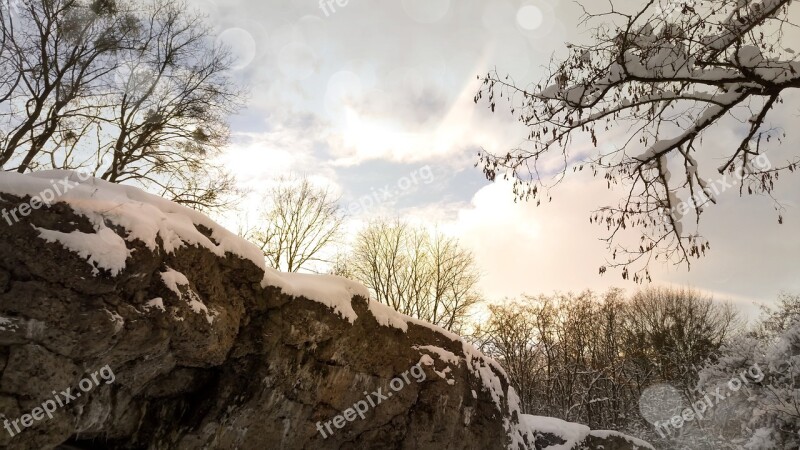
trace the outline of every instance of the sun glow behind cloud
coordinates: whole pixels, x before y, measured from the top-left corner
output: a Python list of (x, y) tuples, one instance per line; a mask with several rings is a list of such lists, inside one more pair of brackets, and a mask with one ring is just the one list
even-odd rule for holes
[[(236, 28), (250, 32), (257, 47), (251, 64), (236, 72), (253, 85), (250, 109), (235, 119), (233, 146), (221, 162), (235, 172), (243, 187), (252, 191), (246, 202), (250, 210), (261, 205), (265, 190), (276, 177), (299, 172), (342, 193), (348, 203), (396, 180), (427, 163), (448, 171), (409, 202), (388, 202), (352, 219), (349, 230), (354, 231), (371, 215), (399, 215), (458, 236), (474, 251), (484, 275), (484, 289), (490, 297), (623, 285), (617, 274), (598, 277), (597, 270), (608, 255), (602, 240), (604, 230), (588, 223), (589, 211), (617, 201), (621, 191), (609, 193), (604, 184), (570, 176), (555, 192), (555, 203), (542, 206), (514, 202), (510, 187), (505, 182), (485, 187), (480, 170), (473, 167), (478, 149), (499, 153), (524, 144), (525, 130), (498, 101), (498, 112), (490, 115), (485, 104), (475, 105), (472, 98), (478, 87), (476, 76), (494, 68), (522, 84), (539, 80), (553, 52), (564, 52), (563, 42), (586, 40), (587, 34), (575, 29), (582, 11), (573, 2), (550, 0), (464, 0), (352, 2), (326, 17), (313, 2), (258, 2), (254, 0), (235, 0), (213, 9), (221, 30)], [(742, 203), (722, 205), (717, 216), (709, 216), (703, 230), (719, 235), (710, 257), (690, 273), (668, 266), (658, 272), (665, 282), (688, 283), (728, 297), (770, 299), (778, 289), (800, 288), (791, 276), (792, 266), (786, 254), (798, 245), (786, 227), (774, 231), (769, 200), (750, 199)], [(737, 232), (745, 222), (749, 228), (770, 230), (769, 234), (742, 243)], [(240, 61), (248, 61), (253, 53), (250, 38), (232, 41)], [(570, 160), (595, 150), (590, 141), (581, 139), (570, 144)], [(795, 183), (779, 193), (785, 204), (797, 204)], [(563, 161), (540, 160), (545, 175), (556, 173)], [(762, 267), (748, 269), (734, 263), (751, 259), (765, 260)], [(796, 209), (787, 212), (785, 221), (799, 220)], [(721, 137), (706, 142), (723, 143), (730, 130), (721, 130)], [(623, 7), (637, 4), (624, 0)]]

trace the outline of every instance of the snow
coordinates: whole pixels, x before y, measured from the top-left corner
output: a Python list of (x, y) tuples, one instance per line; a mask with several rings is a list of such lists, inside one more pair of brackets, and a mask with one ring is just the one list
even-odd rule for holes
[(623, 434), (616, 431), (608, 430), (594, 430), (590, 432), (590, 435), (595, 436), (599, 438), (606, 439), (613, 437), (620, 438), (632, 444), (634, 450), (640, 449), (648, 449), (652, 450), (655, 448), (648, 443), (640, 439)]
[(127, 258), (131, 255), (131, 251), (127, 249), (124, 240), (111, 229), (102, 225), (95, 233), (90, 234), (77, 231), (67, 233), (35, 227), (41, 238), (48, 242), (59, 243), (65, 248), (76, 253), (82, 258), (86, 259), (88, 264), (92, 266), (94, 275), (98, 274), (100, 269), (108, 270), (112, 276), (116, 276), (125, 268)]
[[(108, 222), (127, 230), (127, 241), (141, 240), (150, 249), (154, 251), (158, 248), (158, 239), (163, 240), (163, 247), (169, 254), (184, 246), (196, 246), (208, 249), (217, 256), (224, 257), (229, 253), (252, 262), (260, 267), (264, 265), (262, 252), (258, 248), (225, 229), (199, 212), (143, 191), (135, 187), (111, 183), (70, 171), (53, 170), (24, 174), (4, 172), (0, 175), (0, 192), (22, 197), (28, 196), (41, 198), (44, 192), (57, 192), (56, 201), (66, 203), (77, 213), (85, 216), (93, 223), (96, 232), (103, 233), (110, 238), (109, 232), (102, 232)], [(64, 244), (81, 245), (81, 250), (89, 251), (93, 255), (102, 250), (94, 246), (76, 242), (87, 238), (68, 237), (53, 231), (49, 236)], [(200, 231), (198, 226), (211, 230), (211, 240)], [(116, 258), (113, 262), (113, 268), (119, 268), (120, 262)], [(71, 186), (67, 191), (65, 184)]]
[(447, 366), (442, 371), (436, 370), (434, 360), (428, 354), (423, 354), (418, 363), (419, 365), (423, 365), (431, 367), (434, 372), (441, 378), (445, 380), (449, 385), (455, 385), (455, 378), (449, 378), (447, 375), (452, 372), (451, 367)]
[(189, 281), (184, 274), (174, 270), (175, 269), (168, 268), (166, 272), (162, 272), (160, 275), (163, 281), (168, 288), (180, 297), (182, 293), (178, 286), (187, 286), (190, 284)]
[(653, 446), (642, 440), (613, 431), (604, 430), (592, 431), (588, 426), (569, 422), (555, 418), (521, 414), (519, 421), (519, 433), (528, 437), (528, 442), (535, 442), (536, 434), (552, 434), (565, 441), (564, 444), (548, 446), (546, 450), (571, 450), (575, 448), (591, 435), (603, 439), (614, 437), (620, 438), (630, 443), (633, 449), (654, 450)]
[(422, 355), (418, 363), (419, 365), (432, 366), (434, 365), (434, 360), (428, 355)]
[[(492, 369), (492, 361), (481, 354), (469, 344), (464, 342), (465, 355), (467, 355), (467, 366), (474, 375), (483, 382), (484, 389), (487, 390), (492, 397), (497, 408), (502, 411), (501, 400), (504, 396), (504, 392), (501, 380)], [(513, 409), (509, 408), (509, 412), (513, 414)], [(502, 370), (503, 377), (506, 373)], [(514, 388), (509, 388), (510, 392)], [(513, 406), (509, 404), (509, 407)]]
[(568, 422), (555, 418), (522, 414), (520, 417), (520, 427), (524, 433), (528, 434), (530, 442), (534, 442), (536, 433), (548, 433), (559, 437), (565, 441), (563, 444), (558, 445), (548, 446), (546, 450), (571, 450), (588, 437), (591, 430), (588, 426)]
[(0, 316), (0, 331), (14, 331), (18, 328), (16, 324), (10, 319)]
[[(163, 281), (166, 286), (177, 295), (180, 299), (185, 300), (193, 312), (197, 314), (204, 314), (209, 324), (212, 324), (217, 314), (216, 312), (210, 311), (197, 294), (191, 289), (189, 281), (185, 275), (168, 267), (167, 271), (160, 274)], [(186, 296), (178, 286), (185, 286)]]
[(434, 346), (430, 345), (424, 346), (415, 346), (412, 348), (419, 350), (428, 352), (435, 355), (442, 361), (456, 366), (460, 364), (460, 358), (453, 353), (439, 347)]
[[(56, 242), (86, 258), (93, 267), (95, 276), (99, 273), (98, 269), (107, 269), (114, 276), (123, 271), (130, 253), (124, 242), (142, 241), (150, 250), (157, 250), (159, 240), (163, 242), (163, 249), (169, 253), (186, 246), (205, 248), (221, 258), (230, 254), (249, 261), (266, 272), (262, 284), (279, 287), (288, 295), (305, 298), (325, 304), (352, 323), (357, 317), (350, 304), (353, 294), (369, 298), (369, 293), (362, 285), (339, 277), (280, 273), (266, 267), (263, 254), (258, 247), (234, 234), (199, 212), (143, 191), (135, 187), (111, 183), (71, 171), (54, 170), (24, 174), (0, 172), (0, 192), (20, 197), (42, 197), (45, 192), (56, 193), (53, 203), (64, 202), (76, 212), (88, 218), (94, 227), (95, 233), (72, 232), (66, 233), (38, 228), (41, 237), (49, 242)], [(178, 285), (189, 285), (184, 275), (168, 271), (164, 280), (170, 289), (179, 294)], [(206, 306), (195, 295), (187, 300), (194, 311), (208, 313)], [(108, 224), (121, 227), (128, 233), (124, 239), (108, 228)], [(201, 227), (209, 231), (210, 238), (200, 231)], [(396, 321), (385, 325), (399, 325)]]
[(765, 60), (759, 48), (751, 45), (747, 45), (738, 49), (735, 56), (734, 61), (747, 68), (756, 68)]
[(160, 298), (156, 298), (152, 299), (145, 303), (144, 307), (146, 311), (147, 310), (155, 308), (160, 310), (163, 312), (167, 311), (166, 310), (163, 303), (163, 299), (159, 297)]
[(377, 322), (383, 326), (397, 328), (405, 332), (408, 330), (408, 324), (403, 315), (399, 314), (391, 308), (389, 308), (373, 299), (370, 299), (369, 304), (369, 310), (375, 318)]
[(366, 299), (370, 298), (369, 291), (361, 284), (338, 276), (330, 275), (303, 274), (293, 273), (280, 273), (270, 268), (266, 268), (262, 287), (273, 286), (281, 289), (283, 293), (296, 297), (303, 297), (323, 304), (334, 310), (338, 315), (353, 324), (358, 317), (351, 304), (353, 296), (360, 296)]
[(124, 327), (125, 321), (123, 317), (117, 313), (106, 309), (103, 310), (110, 316), (110, 320), (114, 323), (115, 333), (119, 333)]
[(437, 371), (434, 367), (434, 371), (438, 376), (446, 381), (448, 385), (455, 385), (455, 379), (453, 378), (448, 378), (447, 374), (451, 372), (451, 367), (447, 367), (441, 371)]
[[(504, 411), (502, 400), (506, 395), (501, 377), (508, 381), (507, 373), (496, 361), (483, 355), (480, 351), (457, 335), (440, 327), (400, 313), (386, 305), (371, 300), (369, 309), (378, 322), (388, 327), (393, 327), (406, 332), (409, 324), (425, 327), (455, 342), (460, 343), (463, 352), (466, 366), (470, 371), (481, 383), (485, 391), (489, 392), (498, 410)], [(454, 354), (438, 349), (442, 352), (437, 355), (451, 361), (461, 359)], [(515, 408), (512, 402), (508, 402), (509, 415), (518, 410), (518, 404)], [(508, 391), (513, 393), (513, 388), (509, 387)]]
[[(787, 0), (763, 0), (760, 2), (754, 2), (749, 5), (749, 11), (744, 10), (745, 16), (740, 18), (736, 13), (736, 10), (732, 11), (728, 18), (723, 22), (719, 28), (725, 31), (717, 35), (706, 36), (703, 40), (703, 44), (714, 50), (721, 51), (733, 44), (741, 35), (743, 30), (747, 29), (751, 24), (759, 21), (761, 17), (768, 17), (777, 8), (790, 2)], [(738, 9), (742, 9), (746, 4), (740, 3)]]

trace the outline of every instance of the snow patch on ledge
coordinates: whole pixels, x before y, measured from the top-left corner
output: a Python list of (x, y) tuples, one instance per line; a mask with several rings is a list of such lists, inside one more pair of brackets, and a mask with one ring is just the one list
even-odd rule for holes
[(417, 350), (424, 351), (436, 355), (438, 359), (446, 363), (458, 366), (461, 359), (453, 353), (439, 347), (430, 345), (424, 346), (414, 346), (413, 348)]
[(163, 303), (163, 299), (159, 297), (160, 298), (156, 298), (152, 299), (145, 303), (143, 307), (145, 310), (156, 309), (161, 310), (159, 311), (165, 312), (166, 310)]
[(359, 296), (369, 300), (370, 295), (368, 290), (361, 284), (338, 276), (330, 275), (287, 273), (282, 273), (270, 268), (265, 268), (265, 274), (261, 287), (274, 286), (280, 288), (283, 293), (295, 297), (302, 297), (325, 305), (332, 309), (341, 317), (353, 324), (358, 317), (352, 306), (352, 297)]
[(0, 316), (0, 331), (13, 331), (17, 330), (18, 326), (11, 319)]
[(91, 265), (93, 274), (97, 275), (100, 269), (108, 270), (112, 276), (118, 275), (126, 266), (126, 262), (131, 254), (123, 239), (108, 227), (103, 227), (91, 234), (78, 231), (67, 233), (41, 228), (33, 227), (39, 232), (39, 236), (47, 242), (58, 243), (67, 249), (77, 254)]
[(585, 441), (590, 435), (601, 439), (620, 438), (630, 443), (633, 449), (655, 450), (653, 446), (642, 440), (615, 431), (599, 430), (592, 431), (587, 425), (568, 422), (557, 418), (520, 414), (518, 431), (512, 435), (512, 439), (517, 436), (516, 442), (524, 446), (521, 436), (526, 436), (529, 443), (534, 443), (538, 434), (551, 434), (565, 441), (563, 444), (548, 446), (546, 450), (572, 450)]
[(535, 437), (537, 433), (545, 433), (554, 435), (564, 440), (564, 444), (548, 446), (546, 450), (571, 450), (586, 439), (590, 433), (590, 428), (585, 425), (567, 422), (563, 420), (555, 418), (522, 414), (520, 417), (520, 427), (522, 432), (528, 435), (528, 442), (535, 442)]
[(435, 363), (432, 357), (427, 354), (423, 354), (418, 363), (420, 365), (429, 366), (432, 370), (435, 373), (449, 385), (455, 385), (456, 382), (454, 378), (449, 378), (448, 375), (452, 372), (452, 368), (449, 366), (447, 366), (441, 371), (436, 370)]
[(407, 332), (408, 328), (407, 316), (402, 315), (395, 310), (373, 299), (370, 299), (368, 307), (370, 312), (376, 320), (381, 326), (396, 328), (404, 332)]
[(590, 435), (600, 438), (604, 439), (608, 439), (614, 437), (622, 439), (630, 443), (635, 450), (639, 448), (649, 450), (654, 450), (653, 446), (645, 441), (616, 431), (608, 430), (594, 430), (590, 432)]
[[(209, 324), (212, 324), (218, 313), (212, 310), (210, 311), (197, 294), (191, 287), (189, 281), (185, 275), (168, 267), (167, 271), (160, 273), (161, 277), (165, 285), (181, 299), (187, 302), (192, 311), (197, 314), (204, 314)], [(185, 296), (179, 286), (184, 286), (186, 294)], [(163, 308), (163, 300), (160, 308)]]

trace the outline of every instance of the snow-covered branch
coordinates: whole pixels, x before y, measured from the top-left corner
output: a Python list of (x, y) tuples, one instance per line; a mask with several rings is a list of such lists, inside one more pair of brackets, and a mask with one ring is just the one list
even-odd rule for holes
[[(767, 151), (762, 143), (783, 138), (782, 131), (768, 126), (769, 115), (786, 90), (800, 87), (800, 64), (793, 50), (782, 47), (783, 28), (792, 25), (788, 18), (792, 0), (745, 0), (699, 1), (683, 4), (679, 14), (662, 15), (663, 1), (653, 0), (634, 14), (588, 14), (587, 21), (625, 18), (623, 23), (598, 25), (590, 45), (569, 45), (569, 57), (553, 63), (548, 78), (536, 85), (520, 86), (493, 71), (485, 75), (475, 101), (487, 100), (493, 112), (500, 97), (509, 102), (511, 112), (531, 130), (522, 146), (505, 153), (482, 152), (479, 161), (487, 178), (493, 181), (498, 175), (513, 178), (516, 197), (525, 200), (549, 197), (552, 187), (563, 179), (569, 168), (581, 171), (586, 165), (596, 175), (602, 173), (610, 186), (623, 185), (630, 189), (621, 206), (603, 208), (592, 219), (609, 227), (609, 248), (628, 257), (603, 266), (621, 266), (627, 278), (627, 267), (637, 262), (646, 262), (633, 278), (640, 280), (648, 278), (646, 261), (661, 254), (676, 263), (690, 263), (691, 258), (700, 257), (708, 247), (697, 233), (684, 233), (683, 216), (673, 211), (683, 196), (708, 193), (698, 162), (715, 157), (726, 159), (718, 173), (744, 172), (742, 184), (749, 183), (747, 192), (770, 193), (775, 172), (756, 170), (750, 162)], [(708, 129), (747, 108), (754, 109), (743, 142), (729, 154), (697, 156)], [(642, 230), (641, 247), (633, 250), (616, 243), (616, 233), (631, 226)], [(557, 161), (562, 170), (553, 177), (541, 177), (540, 163), (550, 166)], [(589, 141), (596, 149), (593, 153), (574, 154), (575, 144)], [(685, 167), (686, 177), (674, 176), (669, 170), (677, 165)], [(693, 204), (699, 218), (703, 210), (700, 204)], [(783, 166), (791, 170), (796, 162)]]

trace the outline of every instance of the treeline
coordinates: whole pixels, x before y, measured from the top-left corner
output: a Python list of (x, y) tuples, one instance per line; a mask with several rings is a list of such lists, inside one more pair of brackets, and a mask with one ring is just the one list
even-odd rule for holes
[(782, 294), (775, 308), (765, 308), (761, 318), (747, 328), (730, 306), (689, 289), (649, 288), (627, 296), (615, 288), (603, 294), (590, 293), (528, 297), (489, 306), (489, 315), (471, 338), (484, 352), (498, 360), (506, 370), (519, 395), (524, 413), (556, 417), (602, 429), (620, 430), (653, 443), (657, 448), (682, 449), (737, 449), (760, 450), (800, 447), (800, 296)]
[(485, 353), (497, 359), (506, 370), (520, 398), (523, 413), (555, 417), (588, 425), (594, 429), (622, 430), (652, 440), (655, 431), (640, 415), (640, 400), (645, 389), (665, 382), (688, 398), (696, 383), (698, 373), (709, 359), (715, 357), (722, 346), (740, 327), (736, 314), (730, 306), (688, 289), (649, 288), (628, 296), (616, 288), (601, 295), (590, 291), (584, 293), (531, 297), (489, 306), (489, 317), (476, 331), (474, 340)]

